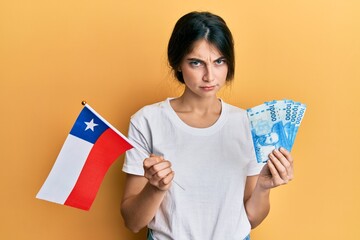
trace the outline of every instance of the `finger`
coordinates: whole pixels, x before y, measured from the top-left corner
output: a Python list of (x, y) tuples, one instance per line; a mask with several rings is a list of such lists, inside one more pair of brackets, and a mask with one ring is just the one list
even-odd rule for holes
[(170, 172), (166, 177), (164, 177), (160, 183), (160, 186), (165, 186), (171, 183), (174, 177), (174, 171)]
[(289, 181), (290, 179), (291, 181), (294, 177), (294, 166), (292, 157), (290, 153), (284, 148), (280, 148), (280, 150), (275, 149), (274, 151), (274, 155), (279, 159), (282, 164), (286, 169)]
[(280, 147), (279, 151), (284, 155), (289, 162), (293, 163), (293, 159), (292, 156), (288, 150), (283, 147)]
[[(288, 159), (282, 152), (276, 149), (272, 152), (285, 168), (287, 173), (286, 172), (288, 180), (291, 180), (293, 177), (293, 162)], [(288, 154), (288, 157), (291, 158), (291, 156), (288, 151), (287, 153), (284, 154)], [(285, 151), (287, 150), (282, 150)]]
[(148, 179), (155, 179), (155, 181), (157, 181), (165, 176), (170, 172), (172, 171), (171, 166), (171, 162), (164, 160), (160, 162), (153, 165), (149, 168), (145, 168), (145, 172), (144, 176)]
[(171, 162), (167, 161), (164, 161), (157, 163), (153, 165), (149, 168), (145, 169), (146, 174), (151, 175), (151, 176), (156, 174), (161, 171), (165, 169), (171, 169)]
[[(288, 176), (288, 174), (286, 169), (282, 164), (278, 158), (272, 153), (269, 154), (269, 159), (273, 165), (274, 167), (273, 171), (270, 172), (273, 174), (274, 180), (276, 180), (278, 184), (283, 184), (288, 182), (289, 181)], [(279, 182), (279, 177), (282, 180), (280, 181)], [(277, 173), (274, 173), (275, 172)]]
[(164, 170), (161, 174), (161, 176), (157, 174), (151, 177), (153, 178), (149, 179), (150, 184), (160, 189), (160, 190), (164, 190), (170, 186), (166, 186), (172, 181), (174, 174), (173, 176), (173, 171), (169, 170), (171, 171)]
[(276, 168), (270, 158), (268, 162), (267, 161), (268, 168), (272, 176), (272, 187), (275, 187), (283, 184), (283, 181), (279, 175), (278, 172)]
[(155, 181), (159, 181), (164, 178), (170, 173), (172, 172), (172, 169), (170, 168), (165, 168), (163, 169), (159, 171), (158, 171), (152, 175), (151, 174), (151, 179), (154, 179)]
[(151, 154), (149, 158), (146, 158), (143, 162), (143, 167), (149, 169), (147, 168), (151, 168), (154, 165), (164, 160), (163, 157), (154, 155), (155, 154)]
[(164, 160), (162, 160), (162, 161), (153, 165), (150, 169), (154, 174), (157, 172), (167, 168), (171, 168), (172, 165), (170, 161)]
[(161, 162), (159, 158), (153, 155), (150, 155), (150, 157), (145, 159), (143, 163), (144, 172), (144, 176), (148, 179), (151, 179), (152, 175), (156, 172), (152, 171), (152, 167), (160, 162)]

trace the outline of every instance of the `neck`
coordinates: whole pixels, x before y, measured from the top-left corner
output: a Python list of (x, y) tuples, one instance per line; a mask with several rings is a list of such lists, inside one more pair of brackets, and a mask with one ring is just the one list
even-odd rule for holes
[(221, 111), (221, 104), (220, 100), (216, 97), (216, 95), (205, 97), (193, 96), (195, 95), (190, 94), (186, 91), (176, 100), (177, 104), (176, 103), (178, 111), (205, 112), (213, 112), (220, 113)]

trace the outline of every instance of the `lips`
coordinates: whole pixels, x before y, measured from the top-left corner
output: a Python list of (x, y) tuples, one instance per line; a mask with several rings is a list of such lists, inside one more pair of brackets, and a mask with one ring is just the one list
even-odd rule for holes
[(201, 89), (206, 91), (210, 91), (214, 89), (215, 89), (216, 85), (211, 85), (213, 86), (202, 86), (200, 87)]

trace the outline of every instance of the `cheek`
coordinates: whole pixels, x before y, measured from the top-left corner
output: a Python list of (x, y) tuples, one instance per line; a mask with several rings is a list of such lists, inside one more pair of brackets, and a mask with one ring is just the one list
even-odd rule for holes
[(202, 74), (200, 70), (185, 70), (184, 72), (183, 70), (183, 75), (184, 81), (190, 82), (194, 82), (199, 80), (200, 79), (201, 81), (202, 75)]
[(221, 81), (221, 82), (225, 82), (227, 77), (228, 69), (227, 67), (223, 67), (225, 68), (220, 68), (217, 73), (217, 79)]

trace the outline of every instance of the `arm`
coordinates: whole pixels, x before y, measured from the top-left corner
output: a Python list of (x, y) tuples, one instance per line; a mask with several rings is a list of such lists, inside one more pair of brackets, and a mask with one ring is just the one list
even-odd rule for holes
[(268, 214), (270, 210), (270, 200), (269, 202), (270, 189), (281, 185), (286, 184), (293, 179), (293, 160), (290, 153), (282, 147), (280, 150), (275, 150), (269, 154), (269, 160), (262, 170), (259, 175), (255, 176), (251, 176), (247, 178), (245, 189), (244, 198), (244, 203), (247, 214), (252, 228), (254, 228), (260, 224), (264, 220)]
[(171, 163), (161, 158), (151, 154), (150, 158), (145, 159), (144, 164), (145, 176), (138, 176), (127, 174), (126, 179), (124, 193), (121, 205), (121, 213), (127, 227), (134, 232), (138, 232), (152, 220), (162, 201), (168, 189), (170, 188), (174, 173), (171, 169)]
[(270, 191), (269, 189), (261, 189), (257, 184), (259, 176), (258, 175), (252, 176), (247, 177), (244, 196), (245, 207), (250, 224), (252, 229), (256, 227), (265, 219), (268, 214), (270, 210), (270, 203), (269, 199)]

